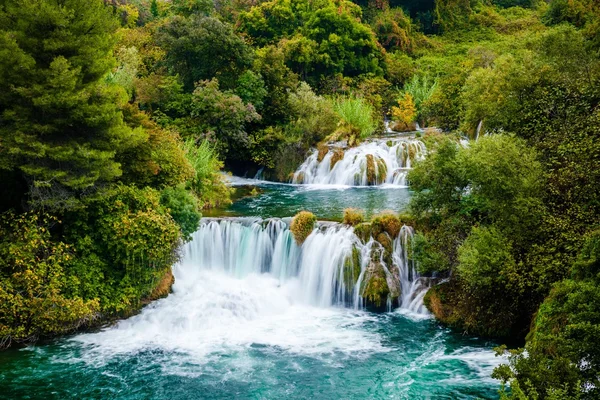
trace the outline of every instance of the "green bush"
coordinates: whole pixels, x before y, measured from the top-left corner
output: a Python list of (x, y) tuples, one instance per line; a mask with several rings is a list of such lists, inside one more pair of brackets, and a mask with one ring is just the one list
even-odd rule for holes
[(230, 201), (230, 195), (231, 191), (226, 185), (220, 172), (223, 165), (221, 161), (219, 160), (214, 146), (206, 140), (197, 145), (195, 140), (189, 139), (184, 142), (185, 154), (195, 171), (195, 176), (189, 183), (191, 188), (205, 206), (227, 205)]
[(100, 192), (85, 200), (85, 210), (69, 213), (65, 220), (65, 241), (72, 243), (77, 256), (69, 267), (71, 274), (77, 277), (77, 284), (72, 288), (72, 292), (85, 298), (99, 298), (101, 311), (109, 315), (115, 313), (128, 313), (137, 308), (142, 298), (150, 293), (163, 276), (166, 269), (171, 267), (178, 259), (177, 250), (180, 244), (181, 230), (160, 202), (160, 192), (150, 188), (142, 189), (120, 185)]
[(98, 299), (85, 300), (79, 296), (71, 296), (67, 293), (77, 278), (69, 276), (67, 267), (75, 256), (71, 247), (67, 244), (53, 240), (50, 234), (50, 225), (58, 223), (55, 219), (29, 213), (16, 216), (12, 214), (6, 214), (0, 217), (0, 349), (9, 346), (13, 343), (32, 343), (42, 336), (46, 337), (66, 333), (77, 328), (93, 319), (98, 309)]
[(341, 121), (336, 136), (349, 137), (353, 136), (357, 139), (364, 139), (373, 134), (377, 127), (377, 123), (374, 119), (374, 109), (367, 101), (362, 98), (343, 97), (339, 97), (334, 100), (334, 109)]
[(197, 230), (201, 215), (197, 198), (182, 186), (171, 188), (167, 188), (162, 191), (160, 200), (161, 204), (165, 207), (173, 219), (179, 226), (185, 240), (190, 240), (193, 233)]

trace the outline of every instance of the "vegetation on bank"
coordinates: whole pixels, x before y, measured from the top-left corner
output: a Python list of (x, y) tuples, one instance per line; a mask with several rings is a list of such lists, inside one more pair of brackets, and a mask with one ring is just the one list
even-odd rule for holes
[[(230, 193), (218, 172), (223, 166), (240, 174), (264, 167), (268, 178), (287, 181), (310, 148), (327, 139), (357, 142), (382, 129), (385, 116), (399, 129), (410, 129), (417, 123), (479, 139), (461, 147), (453, 134), (425, 134), (429, 155), (408, 175), (414, 194), (410, 219), (418, 230), (413, 253), (422, 273), (448, 278), (447, 282), (432, 289), (427, 299), (430, 309), (442, 320), (464, 332), (507, 339), (526, 338), (525, 351), (511, 351), (508, 364), (494, 373), (512, 388), (501, 395), (514, 398), (597, 398), (600, 366), (598, 344), (598, 260), (600, 128), (600, 7), (595, 0), (441, 0), (421, 1), (275, 0), (262, 2), (183, 0), (6, 0), (0, 7), (0, 179), (4, 188), (0, 204), (0, 336), (2, 346), (35, 341), (135, 311), (156, 291), (164, 294), (179, 245), (195, 230), (203, 208), (228, 203)], [(377, 237), (384, 249), (402, 225), (387, 215), (366, 224), (350, 212), (347, 217), (359, 235)], [(368, 294), (375, 303), (394, 291), (375, 278)], [(369, 162), (369, 182), (378, 183), (381, 169), (373, 156)], [(313, 226), (296, 222), (301, 239)], [(368, 273), (381, 279), (381, 269), (373, 264)]]

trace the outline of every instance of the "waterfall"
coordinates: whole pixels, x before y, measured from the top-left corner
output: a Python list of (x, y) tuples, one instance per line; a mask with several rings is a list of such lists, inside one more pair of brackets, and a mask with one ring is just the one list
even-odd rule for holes
[(421, 301), (427, 288), (424, 278), (418, 276), (413, 262), (408, 255), (408, 245), (412, 237), (412, 228), (404, 226), (393, 244), (391, 265), (386, 265), (383, 259), (383, 246), (371, 238), (365, 245), (356, 235), (353, 228), (343, 224), (320, 222), (301, 246), (296, 243), (289, 228), (290, 219), (270, 219), (264, 220), (252, 218), (211, 219), (204, 218), (192, 241), (185, 245), (181, 262), (176, 266), (180, 276), (193, 277), (205, 270), (215, 270), (241, 279), (253, 274), (268, 274), (279, 281), (280, 285), (294, 284), (293, 300), (301, 303), (322, 307), (341, 305), (364, 309), (366, 303), (362, 297), (365, 276), (372, 262), (380, 263), (384, 268), (390, 288), (397, 286), (401, 289), (397, 302), (400, 307), (418, 313), (427, 313)]
[(420, 276), (416, 269), (414, 261), (409, 258), (409, 246), (414, 234), (413, 227), (403, 226), (398, 236), (394, 242), (393, 258), (394, 262), (399, 268), (399, 279), (401, 286), (401, 298), (400, 307), (416, 313), (425, 313), (427, 311), (423, 303), (423, 299), (428, 288), (427, 279)]
[(396, 137), (385, 139), (378, 139), (366, 142), (356, 147), (345, 149), (335, 147), (315, 149), (294, 174), (293, 183), (302, 184), (345, 185), (352, 186), (370, 186), (388, 184), (399, 186), (406, 186), (406, 176), (414, 161), (425, 156), (426, 149), (424, 143), (417, 139), (405, 137)]

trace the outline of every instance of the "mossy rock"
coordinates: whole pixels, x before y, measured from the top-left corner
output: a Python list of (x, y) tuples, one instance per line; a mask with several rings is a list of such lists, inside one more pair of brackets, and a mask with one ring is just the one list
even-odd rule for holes
[(361, 263), (360, 250), (355, 246), (353, 245), (351, 255), (345, 259), (344, 264), (343, 277), (345, 288), (348, 295), (352, 294), (353, 289), (360, 275), (361, 271)]
[(320, 162), (321, 162), (328, 153), (329, 151), (329, 147), (325, 145), (319, 145), (317, 149), (318, 149), (317, 161)]
[(365, 300), (368, 307), (370, 307), (381, 310), (386, 306), (388, 297), (390, 291), (385, 272), (382, 265), (380, 263), (372, 261), (367, 268), (362, 293), (362, 296)]
[(391, 148), (392, 146), (393, 148), (394, 143), (393, 145), (393, 141), (389, 140), (386, 142), (386, 145)]
[(367, 185), (373, 186), (372, 185), (377, 185), (377, 173), (376, 169), (374, 156), (370, 154), (369, 153), (366, 157), (366, 167)]
[(355, 226), (364, 222), (364, 215), (362, 211), (362, 210), (352, 208), (348, 208), (344, 210), (343, 221), (343, 223), (351, 226)]
[(299, 172), (297, 175), (293, 173), (292, 174), (292, 179), (299, 183), (304, 183), (305, 175), (305, 173), (303, 172)]
[(400, 219), (394, 214), (390, 212), (378, 215), (372, 219), (372, 228), (373, 236), (376, 237), (382, 232), (387, 232), (393, 240), (398, 236), (398, 235), (402, 226)]
[(392, 240), (390, 236), (387, 232), (382, 232), (377, 235), (376, 240), (380, 243), (387, 253), (391, 254), (393, 250), (393, 244)]
[(384, 160), (380, 158), (377, 158), (376, 161), (376, 184), (381, 184), (385, 182), (387, 175), (387, 165), (386, 165)]
[(357, 138), (356, 134), (353, 134), (348, 137), (348, 146), (351, 147), (352, 147), (359, 144), (359, 142), (357, 139)]
[(408, 156), (412, 163), (415, 160), (417, 152), (417, 145), (413, 143), (409, 143), (408, 148)]
[(360, 223), (354, 227), (354, 232), (357, 237), (364, 243), (367, 243), (372, 235), (371, 230), (371, 224), (369, 223)]
[(399, 218), (401, 224), (404, 225), (410, 226), (414, 228), (416, 224), (416, 218), (412, 215), (406, 212), (399, 214), (398, 218)]
[(334, 148), (332, 156), (330, 162), (330, 169), (333, 169), (334, 167), (337, 163), (338, 162), (343, 159), (345, 154), (343, 149), (338, 148)]
[(456, 313), (459, 293), (452, 283), (446, 282), (434, 286), (429, 289), (425, 295), (423, 300), (426, 307), (436, 318), (437, 320), (446, 325), (458, 328), (464, 328), (464, 327), (458, 312)]
[(290, 229), (298, 245), (302, 245), (306, 239), (313, 231), (317, 220), (316, 216), (312, 213), (307, 211), (302, 211), (295, 215), (291, 222)]

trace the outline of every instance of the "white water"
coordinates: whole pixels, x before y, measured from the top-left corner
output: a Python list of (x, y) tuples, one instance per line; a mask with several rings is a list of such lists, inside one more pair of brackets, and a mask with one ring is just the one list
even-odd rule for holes
[[(424, 143), (417, 139), (404, 137), (397, 137), (393, 138), (379, 139), (366, 142), (356, 147), (345, 150), (343, 158), (330, 167), (335, 153), (332, 148), (319, 162), (319, 151), (315, 149), (294, 174), (293, 183), (304, 184), (339, 185), (360, 186), (381, 185), (385, 184), (406, 187), (406, 176), (412, 165), (413, 161), (424, 157), (426, 150)], [(375, 182), (369, 180), (367, 168), (368, 156), (373, 157), (376, 178)]]
[[(341, 372), (352, 359), (371, 360), (374, 354), (401, 354), (375, 326), (380, 326), (382, 316), (347, 307), (331, 307), (356, 302), (346, 294), (353, 291), (343, 286), (343, 261), (352, 251), (352, 246), (360, 245), (361, 269), (365, 269), (370, 257), (377, 257), (379, 248), (372, 239), (366, 244), (361, 244), (349, 226), (325, 222), (309, 236), (302, 246), (296, 245), (288, 228), (289, 220), (240, 218), (218, 220), (204, 219), (192, 242), (185, 246), (182, 260), (172, 269), (176, 278), (172, 294), (147, 306), (141, 313), (100, 332), (76, 336), (71, 340), (86, 347), (74, 360), (60, 360), (70, 364), (82, 359), (95, 370), (121, 362), (128, 363), (137, 354), (151, 354), (151, 361), (143, 357), (138, 367), (144, 371), (158, 368), (157, 380), (163, 375), (175, 375), (185, 378), (202, 379), (213, 374), (225, 382), (261, 379), (271, 383), (270, 375), (258, 377), (252, 371), (268, 369), (273, 376), (278, 376), (270, 359), (251, 357), (251, 349), (264, 349), (262, 354), (308, 356)], [(385, 382), (402, 398), (407, 398), (422, 385), (415, 377), (443, 368), (437, 376), (444, 377), (444, 385), (471, 385), (489, 379), (490, 370), (498, 364), (490, 350), (466, 348), (447, 353), (442, 331), (438, 331), (427, 345), (419, 337), (408, 339), (406, 352), (419, 346), (416, 358), (383, 366), (389, 375)], [(425, 318), (417, 299), (424, 290), (411, 291), (419, 279), (407, 255), (406, 246), (412, 235), (412, 229), (404, 226), (393, 247), (393, 263), (397, 266), (403, 292), (399, 312), (413, 320)], [(467, 373), (462, 365), (469, 365)]]
[[(297, 245), (288, 227), (289, 220), (274, 219), (264, 220), (249, 218), (215, 220), (205, 219), (191, 241), (185, 246), (183, 260), (176, 268), (181, 274), (185, 273), (187, 280), (194, 280), (194, 275), (206, 270), (216, 271), (239, 278), (244, 278), (252, 274), (267, 274), (278, 281), (280, 285), (291, 284), (295, 286), (292, 300), (303, 304), (322, 307), (337, 305), (350, 305), (356, 308), (362, 308), (363, 304), (360, 291), (362, 275), (372, 258), (383, 263), (381, 246), (374, 247), (375, 240), (371, 240), (364, 245), (349, 226), (333, 223), (323, 223), (313, 231), (301, 246)], [(422, 303), (423, 295), (427, 288), (423, 279), (417, 275), (413, 262), (408, 258), (407, 248), (413, 234), (412, 228), (404, 226), (393, 245), (393, 264), (400, 273), (392, 277), (402, 289), (400, 306), (414, 312), (426, 313)], [(352, 262), (353, 246), (360, 252), (360, 277), (345, 277), (349, 269), (344, 267), (345, 263)], [(354, 287), (346, 287), (345, 282), (358, 280)], [(386, 272), (391, 275), (387, 266), (383, 264)]]

